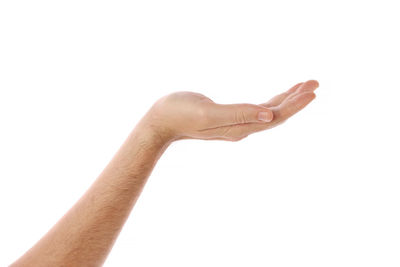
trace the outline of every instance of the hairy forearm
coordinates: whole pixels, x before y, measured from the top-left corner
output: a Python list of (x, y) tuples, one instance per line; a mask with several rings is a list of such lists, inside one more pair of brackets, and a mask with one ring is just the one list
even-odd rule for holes
[(167, 147), (169, 142), (161, 139), (149, 128), (139, 123), (126, 140), (112, 160), (88, 190), (81, 198), (40, 241), (16, 262), (12, 266), (101, 266), (112, 247), (130, 212), (141, 192), (156, 162)]
[(220, 105), (201, 94), (190, 92), (177, 92), (160, 98), (136, 127), (109, 164), (90, 188), (61, 220), (30, 250), (16, 262), (14, 266), (98, 266), (103, 263), (125, 222), (155, 164), (164, 151), (173, 140), (188, 139), (223, 140), (238, 141), (253, 133), (274, 127), (285, 121), (310, 103), (315, 97), (314, 91), (318, 86), (318, 82), (313, 80), (295, 85), (287, 91), (276, 96), (262, 105), (242, 104)]

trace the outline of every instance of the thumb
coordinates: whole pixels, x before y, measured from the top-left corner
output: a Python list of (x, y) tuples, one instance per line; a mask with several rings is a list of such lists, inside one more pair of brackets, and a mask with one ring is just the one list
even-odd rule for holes
[(231, 125), (247, 123), (263, 123), (272, 121), (273, 117), (273, 112), (269, 109), (259, 105), (247, 104), (215, 104), (213, 109), (210, 113), (210, 121), (213, 127), (217, 127)]

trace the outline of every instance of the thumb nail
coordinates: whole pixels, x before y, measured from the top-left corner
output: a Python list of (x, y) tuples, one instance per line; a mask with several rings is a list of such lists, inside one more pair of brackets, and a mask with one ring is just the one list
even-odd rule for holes
[(272, 113), (270, 112), (259, 112), (258, 115), (258, 120), (266, 122), (268, 122), (272, 121), (273, 117)]

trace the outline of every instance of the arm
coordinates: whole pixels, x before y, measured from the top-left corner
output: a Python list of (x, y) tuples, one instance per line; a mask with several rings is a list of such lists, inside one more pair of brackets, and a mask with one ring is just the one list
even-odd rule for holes
[(118, 152), (112, 160), (85, 194), (79, 200), (39, 242), (14, 264), (14, 266), (99, 266), (103, 263), (127, 218), (156, 162), (168, 144), (161, 140), (151, 132), (138, 125), (132, 132)]
[(281, 123), (300, 110), (315, 98), (313, 91), (318, 87), (317, 81), (309, 81), (304, 83), (299, 83), (286, 92), (273, 98), (269, 102), (259, 105), (244, 104), (226, 105), (217, 104), (205, 96), (196, 93), (186, 92), (180, 92), (169, 95), (158, 100), (133, 130), (114, 157), (88, 190), (78, 201), (56, 224), (44, 237), (11, 266), (100, 266), (104, 262), (157, 161), (170, 143), (176, 140), (189, 138), (226, 140), (237, 141), (255, 132), (271, 128)]

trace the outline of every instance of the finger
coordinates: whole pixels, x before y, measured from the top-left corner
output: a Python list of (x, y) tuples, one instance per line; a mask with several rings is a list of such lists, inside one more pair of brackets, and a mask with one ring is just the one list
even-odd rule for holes
[(319, 84), (316, 80), (309, 80), (301, 85), (295, 92), (291, 94), (282, 101), (280, 105), (285, 102), (295, 98), (299, 95), (303, 93), (309, 92), (313, 92), (318, 88)]
[(271, 99), (267, 102), (260, 105), (268, 108), (270, 107), (279, 105), (284, 99), (296, 91), (303, 83), (302, 82), (295, 85), (291, 88), (285, 92), (277, 95)]
[(253, 123), (222, 127), (215, 129), (215, 132), (213, 134), (219, 137), (234, 139), (240, 139), (249, 135), (256, 132), (272, 128), (282, 123), (305, 107), (315, 98), (315, 93), (307, 91), (299, 94), (292, 99), (281, 104), (280, 106), (271, 108), (274, 113), (274, 120), (268, 123), (262, 124), (257, 124)]
[(297, 84), (286, 92), (279, 95), (273, 98), (265, 104), (260, 104), (263, 106), (268, 108), (271, 107), (280, 105), (282, 102), (291, 97), (293, 97), (300, 93), (308, 91), (312, 92), (316, 90), (319, 86), (319, 85), (318, 81), (314, 80), (309, 80), (305, 82)]
[(310, 103), (315, 97), (315, 96), (314, 92), (310, 91), (305, 91), (287, 99), (282, 102), (279, 106), (274, 108), (274, 116), (276, 113), (276, 120), (278, 121), (285, 120), (292, 116), (298, 112)]
[(316, 90), (319, 86), (319, 85), (318, 81), (314, 80), (308, 80), (301, 85), (296, 92), (298, 93), (303, 92), (309, 91), (312, 92)]
[(207, 110), (207, 122), (206, 129), (231, 125), (249, 123), (264, 123), (272, 121), (273, 117), (273, 112), (269, 109), (258, 105), (246, 104), (214, 104)]
[[(315, 97), (314, 90), (319, 86), (318, 82), (314, 80), (311, 80), (304, 83), (300, 83), (294, 86), (285, 93), (281, 94), (281, 98), (275, 97), (276, 102), (271, 101), (268, 103), (275, 105), (269, 109), (273, 111), (274, 119), (270, 122), (261, 124), (259, 123), (249, 123), (233, 125), (229, 125), (207, 129), (204, 129), (209, 132), (210, 136), (219, 137), (225, 139), (239, 140), (252, 133), (272, 128), (282, 123), (309, 104)], [(280, 105), (276, 105), (279, 101)]]

